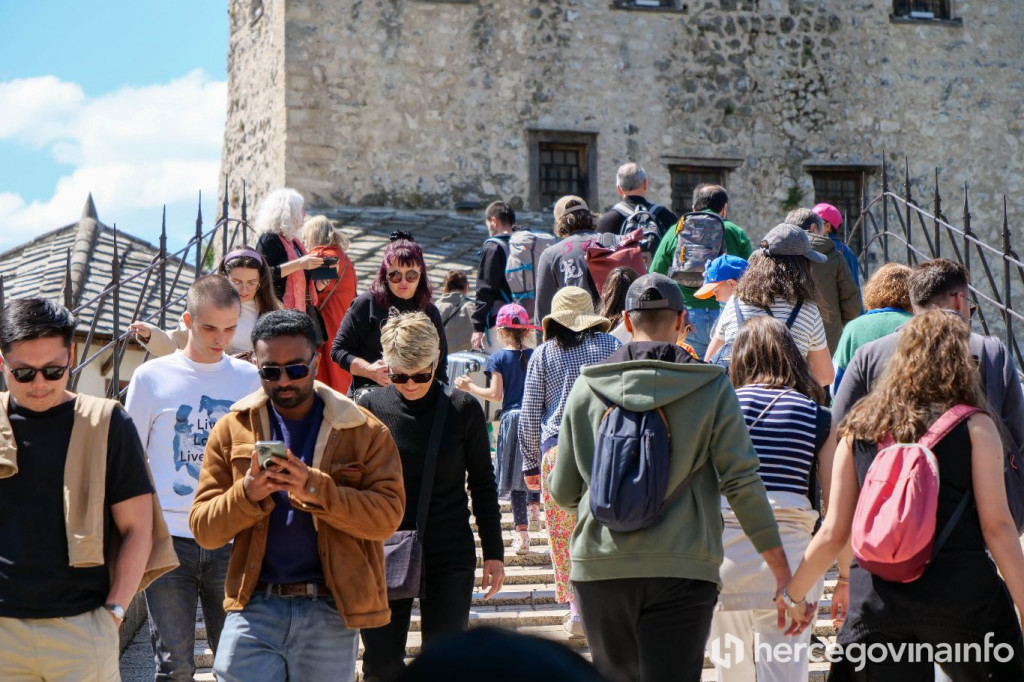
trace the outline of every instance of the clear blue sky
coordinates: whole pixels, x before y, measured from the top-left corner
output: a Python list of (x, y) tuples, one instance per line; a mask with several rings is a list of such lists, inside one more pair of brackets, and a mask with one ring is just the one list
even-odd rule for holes
[[(61, 117), (63, 128), (38, 140), (30, 139), (39, 133), (30, 125), (6, 134), (0, 120), (0, 194), (16, 195), (26, 204), (52, 201), (58, 181), (103, 152), (80, 151), (79, 132), (102, 125), (103, 103), (131, 121), (130, 95), (121, 100), (104, 100), (114, 93), (125, 93), (156, 85), (166, 85), (200, 68), (208, 83), (226, 81), (227, 25), (227, 3), (223, 0), (174, 0), (170, 2), (107, 0), (96, 2), (37, 0), (0, 0), (0, 26), (5, 27), (0, 40), (0, 86), (49, 76), (67, 87), (77, 86), (85, 97), (68, 104)], [(8, 195), (6, 204), (0, 200), (0, 251), (13, 243), (2, 234), (12, 228), (38, 232), (38, 224), (51, 216), (68, 214), (61, 224), (73, 221), (80, 212), (84, 195), (72, 205), (51, 206), (44, 219), (39, 211), (2, 210), (17, 200)], [(129, 207), (97, 201), (101, 219), (108, 223), (122, 217), (139, 222), (155, 199), (150, 197)], [(138, 140), (127, 143), (111, 140), (110, 148), (119, 148), (117, 163), (131, 163), (131, 145), (138, 145), (138, 158), (154, 164), (168, 160)], [(40, 86), (41, 111), (52, 97), (52, 89)], [(0, 98), (0, 110), (8, 112), (13, 104)], [(207, 160), (219, 157), (219, 148), (205, 152)], [(213, 217), (216, 196), (210, 196), (208, 216)], [(197, 102), (176, 101), (175, 107), (190, 108)], [(102, 134), (116, 136), (118, 125), (106, 117), (113, 130)], [(192, 149), (188, 155), (190, 161), (203, 154)], [(15, 108), (27, 99), (11, 97)], [(206, 136), (211, 139), (222, 136), (222, 129)], [(72, 151), (62, 150), (71, 136)], [(196, 182), (196, 191), (210, 181)], [(40, 117), (33, 109), (24, 115)], [(83, 110), (91, 117), (83, 121)], [(139, 234), (152, 239), (154, 234)]]

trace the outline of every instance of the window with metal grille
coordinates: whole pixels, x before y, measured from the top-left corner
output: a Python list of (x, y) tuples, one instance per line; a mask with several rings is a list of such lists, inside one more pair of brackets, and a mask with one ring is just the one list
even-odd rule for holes
[(577, 195), (589, 202), (589, 181), (587, 167), (587, 145), (576, 143), (538, 142), (538, 165), (537, 176), (539, 180), (539, 194), (541, 207), (545, 209), (553, 206), (564, 195)]
[(935, 19), (948, 20), (952, 19), (951, 6), (950, 0), (893, 0), (893, 17), (917, 19)]
[(726, 173), (728, 169), (723, 167), (674, 165), (669, 167), (671, 178), (672, 191), (671, 195), (673, 212), (680, 216), (692, 210), (693, 193), (696, 187), (701, 184), (712, 184), (725, 186)]
[[(811, 171), (815, 194), (813, 203), (829, 203), (836, 207), (843, 216), (843, 223), (838, 232), (844, 240), (860, 218), (864, 176), (861, 170), (830, 170), (828, 171)], [(858, 231), (848, 244), (855, 254), (860, 252), (863, 231)]]

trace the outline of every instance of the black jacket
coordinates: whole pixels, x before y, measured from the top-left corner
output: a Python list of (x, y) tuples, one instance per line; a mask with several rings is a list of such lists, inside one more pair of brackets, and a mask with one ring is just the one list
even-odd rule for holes
[[(339, 328), (331, 348), (331, 359), (349, 372), (353, 359), (359, 358), (372, 363), (382, 358), (381, 329), (393, 308), (402, 313), (418, 310), (413, 299), (402, 299), (389, 295), (389, 307), (379, 307), (374, 301), (371, 292), (365, 292), (353, 300)], [(433, 303), (429, 303), (423, 313), (428, 315), (438, 331), (440, 339), (440, 359), (436, 374), (438, 380), (448, 383), (447, 366), (448, 347), (439, 311)], [(349, 394), (365, 386), (376, 386), (375, 381), (354, 375)]]
[[(483, 244), (476, 282), (476, 305), (472, 318), (474, 332), (482, 332), (494, 325), (498, 309), (506, 303), (512, 301), (511, 290), (505, 277), (505, 270), (508, 254), (510, 234), (501, 234), (489, 239)], [(494, 239), (502, 240), (504, 245), (495, 242)]]
[[(597, 221), (596, 229), (597, 233), (609, 233), (618, 235), (625, 220), (624, 216), (612, 208), (600, 216)], [(678, 222), (678, 217), (668, 208), (662, 205), (658, 205), (658, 209), (651, 213), (661, 229), (662, 237)], [(639, 204), (649, 208), (656, 205), (643, 197), (630, 195), (621, 200), (628, 205), (634, 207)]]

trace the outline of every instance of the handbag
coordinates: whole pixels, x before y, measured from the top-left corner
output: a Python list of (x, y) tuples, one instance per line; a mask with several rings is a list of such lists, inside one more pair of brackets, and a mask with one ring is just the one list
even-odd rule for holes
[(305, 311), (308, 317), (312, 320), (314, 328), (315, 344), (318, 349), (326, 342), (326, 327), (322, 316), (318, 307), (312, 304), (307, 283), (305, 307)]
[(414, 598), (420, 595), (423, 572), (423, 540), (430, 500), (434, 483), (439, 448), (450, 399), (449, 388), (441, 383), (424, 465), (417, 510), (415, 530), (398, 531), (384, 542), (384, 554), (388, 601)]

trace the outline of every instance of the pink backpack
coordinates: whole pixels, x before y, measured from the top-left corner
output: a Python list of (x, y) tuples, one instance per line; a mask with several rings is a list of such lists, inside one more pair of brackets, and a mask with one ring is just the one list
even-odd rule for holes
[(891, 435), (878, 444), (879, 451), (869, 468), (862, 485), (853, 520), (851, 544), (859, 565), (874, 575), (889, 581), (905, 583), (917, 580), (944, 544), (970, 501), (972, 491), (965, 493), (937, 539), (936, 522), (939, 487), (939, 469), (937, 459), (932, 449), (959, 423), (980, 410), (966, 405), (957, 405), (944, 412), (916, 443), (895, 443)]

